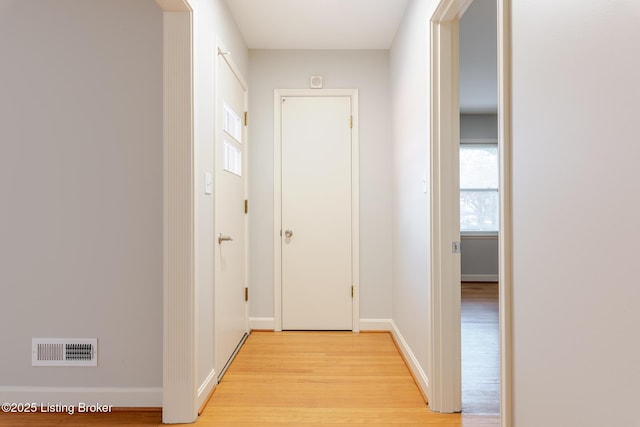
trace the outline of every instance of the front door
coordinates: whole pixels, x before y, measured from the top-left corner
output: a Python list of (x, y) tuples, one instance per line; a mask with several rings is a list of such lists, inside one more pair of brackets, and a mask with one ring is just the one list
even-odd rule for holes
[(247, 333), (247, 318), (245, 297), (246, 277), (246, 223), (245, 204), (247, 163), (246, 158), (246, 130), (244, 122), (244, 113), (246, 109), (246, 95), (244, 82), (232, 70), (229, 59), (219, 53), (217, 66), (218, 74), (218, 99), (216, 108), (218, 128), (215, 159), (215, 334), (216, 371), (221, 377), (236, 350)]
[(281, 98), (282, 196), (282, 328), (290, 330), (352, 330), (352, 159), (351, 98), (347, 96), (286, 96)]

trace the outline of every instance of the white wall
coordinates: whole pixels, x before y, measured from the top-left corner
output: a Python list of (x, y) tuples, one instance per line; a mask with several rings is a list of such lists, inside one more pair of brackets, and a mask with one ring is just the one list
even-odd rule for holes
[(498, 237), (497, 234), (492, 236), (461, 236), (461, 280), (464, 282), (497, 282), (499, 278), (499, 248)]
[[(126, 0), (51, 0), (45, 1), (3, 0), (0, 4), (0, 94), (0, 292), (0, 323), (3, 327), (0, 351), (0, 401), (30, 401), (32, 387), (79, 387), (86, 397), (99, 396), (118, 406), (160, 406), (162, 381), (162, 12), (153, 0), (130, 1)], [(98, 367), (84, 368), (31, 367), (31, 337), (98, 337)], [(62, 403), (65, 399), (47, 389), (37, 396)], [(19, 385), (25, 394), (11, 393)]]
[(460, 139), (481, 139), (498, 141), (498, 126), (497, 113), (491, 114), (460, 114)]
[(638, 221), (640, 178), (638, 167), (640, 148), (634, 123), (638, 120), (640, 92), (640, 55), (640, 3), (634, 0), (603, 2), (513, 0), (513, 134), (514, 313), (515, 425), (519, 427), (536, 426), (571, 426), (638, 425), (636, 408), (640, 378), (640, 341), (638, 337), (640, 289), (637, 276), (638, 249), (628, 243), (640, 240)]
[(273, 127), (273, 105), (274, 89), (294, 88), (301, 89), (309, 88), (309, 75), (324, 75), (324, 88), (359, 88), (360, 136), (360, 293), (360, 318), (390, 319), (391, 315), (391, 184), (390, 166), (391, 152), (391, 130), (389, 118), (388, 51), (286, 51), (250, 50), (250, 91), (250, 158), (249, 162), (250, 189), (250, 316), (273, 318), (273, 152), (274, 148)]
[(198, 400), (202, 404), (215, 383), (210, 380), (218, 375), (212, 375), (215, 366), (214, 331), (215, 322), (214, 307), (214, 196), (204, 194), (204, 173), (209, 171), (214, 177), (215, 105), (215, 82), (216, 66), (218, 59), (216, 42), (220, 42), (232, 53), (232, 57), (239, 69), (246, 77), (248, 69), (248, 50), (228, 10), (226, 3), (222, 0), (190, 0), (190, 4), (193, 9), (194, 55), (194, 142), (196, 219), (195, 224), (196, 248), (196, 290), (198, 326), (198, 348), (197, 370), (198, 384), (201, 390)]
[(391, 111), (393, 123), (393, 194), (392, 198), (393, 214), (393, 320), (413, 353), (422, 370), (428, 373), (430, 369), (429, 353), (430, 345), (430, 317), (429, 262), (430, 257), (429, 206), (429, 195), (423, 191), (423, 179), (429, 177), (429, 152), (430, 140), (429, 117), (429, 21), (435, 0), (412, 0), (408, 5), (400, 28), (393, 43), (390, 54), (391, 94)]

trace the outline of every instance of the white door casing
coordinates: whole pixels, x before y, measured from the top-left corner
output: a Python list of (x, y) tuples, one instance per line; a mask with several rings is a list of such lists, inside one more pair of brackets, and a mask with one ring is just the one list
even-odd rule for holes
[(513, 335), (512, 298), (513, 281), (512, 268), (513, 264), (512, 253), (512, 160), (512, 142), (511, 125), (512, 121), (511, 64), (511, 0), (497, 0), (498, 24), (497, 32), (498, 40), (498, 133), (500, 178), (499, 185), (500, 189), (499, 260), (500, 265), (499, 275), (500, 279), (499, 288), (500, 359), (500, 410), (502, 427), (511, 427), (513, 423)]
[(217, 58), (216, 144), (215, 151), (215, 239), (213, 243), (215, 247), (215, 368), (219, 378), (223, 375), (227, 364), (246, 335), (247, 331), (247, 304), (245, 300), (247, 261), (247, 222), (244, 206), (246, 194), (247, 150), (246, 128), (244, 120), (247, 98), (247, 86), (225, 49), (219, 46)]
[[(431, 190), (432, 194), (431, 225), (432, 240), (431, 263), (431, 331), (432, 339), (430, 356), (433, 366), (429, 375), (431, 385), (429, 404), (434, 411), (454, 412), (460, 409), (460, 327), (459, 258), (451, 250), (452, 241), (459, 239), (459, 177), (457, 167), (457, 155), (459, 151), (458, 58), (459, 54), (458, 37), (459, 18), (473, 0), (440, 0), (431, 19)], [(511, 0), (497, 0), (498, 20), (498, 139), (500, 176), (499, 278), (500, 368), (501, 427), (513, 426), (512, 395), (513, 391), (512, 280), (511, 143), (511, 20)], [(446, 218), (456, 218), (453, 222)]]
[(459, 111), (458, 56), (447, 53), (458, 51), (458, 29), (459, 17), (472, 1), (460, 2), (443, 1), (435, 12), (431, 25), (431, 150), (430, 154), (431, 192), (431, 221), (430, 225), (431, 241), (431, 316), (432, 320), (431, 349), (432, 370), (429, 374), (431, 389), (429, 404), (432, 410), (442, 412), (459, 412), (461, 408), (461, 268), (460, 253), (453, 250), (454, 242), (460, 242), (459, 177)]
[(358, 283), (359, 279), (358, 170), (357, 90), (275, 90), (275, 134), (274, 251), (274, 311), (275, 329), (336, 330), (359, 330)]
[(194, 170), (193, 153), (194, 147), (193, 124), (194, 113), (193, 102), (192, 11), (188, 3), (178, 0), (157, 1), (163, 11), (163, 70), (164, 74), (163, 91), (163, 340), (162, 416), (163, 423), (190, 423), (197, 418), (197, 392), (195, 295), (196, 291), (194, 269), (195, 256), (194, 243)]

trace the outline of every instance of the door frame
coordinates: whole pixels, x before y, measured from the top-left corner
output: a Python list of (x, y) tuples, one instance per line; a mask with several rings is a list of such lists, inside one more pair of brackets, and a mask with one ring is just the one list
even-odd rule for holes
[(163, 340), (162, 359), (163, 369), (162, 392), (162, 423), (188, 423), (197, 419), (197, 327), (196, 323), (195, 242), (194, 136), (193, 47), (193, 11), (188, 0), (155, 0), (163, 12), (163, 245)]
[[(215, 103), (214, 107), (215, 121), (215, 128), (213, 157), (214, 173), (214, 216), (212, 220), (214, 224), (214, 237), (216, 232), (215, 228), (216, 200), (218, 192), (216, 175), (219, 149), (224, 143), (224, 132), (221, 120), (224, 101), (220, 87), (220, 61), (216, 61), (215, 80)], [(249, 86), (234, 61), (230, 53), (219, 38), (216, 41), (216, 59), (222, 58), (240, 84), (244, 92), (243, 101), (245, 112), (248, 111), (248, 96)], [(242, 122), (244, 136), (241, 142), (244, 147), (242, 162), (242, 170), (244, 181), (243, 197), (246, 201), (248, 197), (248, 182), (249, 132), (247, 124)], [(214, 352), (217, 358), (218, 344), (217, 327), (220, 323), (219, 312), (216, 308), (217, 300), (216, 295), (221, 282), (216, 276), (217, 269), (216, 262), (214, 262), (214, 314), (215, 318), (214, 333)], [(244, 256), (245, 262), (243, 275), (244, 287), (248, 289), (248, 246), (249, 242), (248, 213), (244, 215)], [(248, 308), (248, 303), (245, 299), (244, 328), (245, 334), (228, 360), (233, 360), (245, 340), (249, 331)], [(229, 365), (226, 360), (221, 366), (220, 371), (216, 373), (218, 379), (224, 374)], [(213, 365), (217, 368), (219, 364), (217, 359)], [(215, 246), (218, 242), (213, 242)]]
[(430, 373), (431, 393), (429, 404), (432, 410), (442, 412), (461, 412), (461, 320), (460, 253), (452, 248), (453, 243), (460, 241), (459, 220), (459, 89), (458, 79), (459, 18), (473, 0), (456, 1), (441, 0), (433, 15), (431, 23), (431, 113), (430, 175), (431, 205), (430, 209), (431, 257), (431, 326), (432, 373)]
[[(459, 113), (458, 26), (460, 17), (473, 0), (440, 0), (431, 19), (431, 157), (431, 230), (432, 234), (431, 269), (431, 344), (430, 357), (432, 361), (430, 406), (434, 411), (451, 412), (460, 411), (461, 372), (460, 367), (460, 284), (455, 282), (455, 264), (460, 262), (458, 254), (452, 254), (452, 243), (455, 239), (456, 226), (445, 219), (454, 217), (456, 200), (459, 196), (459, 177), (449, 169), (440, 166), (457, 159), (459, 150)], [(499, 275), (500, 371), (500, 405), (501, 427), (512, 427), (513, 369), (512, 301), (512, 215), (511, 156), (512, 151), (511, 128), (511, 0), (497, 0), (498, 20), (498, 143), (500, 176)]]
[(273, 230), (274, 248), (274, 331), (282, 331), (282, 240), (280, 235), (282, 227), (282, 166), (281, 101), (283, 97), (299, 96), (310, 97), (351, 97), (352, 121), (351, 181), (352, 185), (351, 223), (352, 227), (352, 284), (354, 288), (352, 302), (352, 332), (359, 332), (360, 328), (359, 313), (359, 131), (358, 108), (358, 89), (274, 89), (274, 226)]

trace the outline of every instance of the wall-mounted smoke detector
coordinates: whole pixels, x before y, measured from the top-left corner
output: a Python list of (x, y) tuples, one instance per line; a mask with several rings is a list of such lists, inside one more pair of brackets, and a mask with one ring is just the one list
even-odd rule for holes
[(97, 338), (32, 338), (32, 366), (97, 366)]
[(310, 87), (313, 89), (322, 89), (323, 85), (323, 80), (322, 76), (311, 76), (310, 79)]

